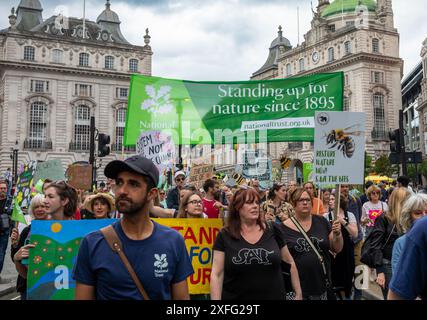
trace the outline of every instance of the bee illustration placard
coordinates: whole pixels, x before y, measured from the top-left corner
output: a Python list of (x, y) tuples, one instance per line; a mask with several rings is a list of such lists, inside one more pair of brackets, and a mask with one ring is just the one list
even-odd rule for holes
[(363, 184), (364, 174), (365, 131), (366, 114), (358, 112), (316, 112), (315, 117), (314, 167), (315, 175), (315, 183), (319, 185), (334, 184)]

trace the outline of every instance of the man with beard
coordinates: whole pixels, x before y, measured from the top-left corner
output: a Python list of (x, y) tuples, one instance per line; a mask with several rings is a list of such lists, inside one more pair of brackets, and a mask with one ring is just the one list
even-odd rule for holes
[[(107, 165), (104, 172), (106, 177), (115, 179), (115, 201), (117, 210), (123, 214), (122, 218), (112, 225), (122, 243), (123, 251), (151, 300), (189, 299), (187, 277), (194, 272), (185, 246), (183, 237), (176, 231), (152, 221), (149, 217), (149, 208), (158, 191), (156, 187), (159, 181), (159, 172), (151, 160), (140, 156), (132, 156), (124, 161), (114, 160)], [(76, 281), (75, 298), (79, 300), (141, 300), (143, 297), (118, 254), (112, 251), (101, 231), (96, 231), (86, 236), (82, 241), (73, 271), (73, 277)]]
[(223, 205), (219, 201), (220, 192), (219, 183), (213, 179), (207, 179), (203, 185), (203, 189), (207, 195), (202, 199), (205, 212), (208, 216), (208, 218), (223, 218), (220, 215), (220, 208), (223, 208)]

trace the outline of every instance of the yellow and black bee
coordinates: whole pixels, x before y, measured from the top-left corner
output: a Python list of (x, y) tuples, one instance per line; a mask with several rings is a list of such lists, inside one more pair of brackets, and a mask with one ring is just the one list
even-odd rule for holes
[(337, 147), (337, 150), (342, 151), (344, 157), (350, 158), (354, 155), (356, 145), (352, 136), (359, 136), (363, 133), (362, 131), (346, 132), (349, 130), (359, 126), (360, 125), (354, 125), (344, 129), (336, 129), (332, 130), (329, 134), (325, 135), (326, 137), (327, 146), (332, 145), (328, 148), (331, 149)]

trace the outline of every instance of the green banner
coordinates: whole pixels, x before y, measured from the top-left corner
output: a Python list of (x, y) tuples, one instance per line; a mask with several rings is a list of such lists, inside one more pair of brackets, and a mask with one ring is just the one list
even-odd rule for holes
[(314, 141), (314, 111), (342, 111), (343, 89), (343, 72), (283, 79), (258, 81), (220, 82), (198, 82), (137, 75), (132, 75), (124, 142), (125, 146), (135, 145), (142, 132), (153, 130), (163, 131), (171, 135), (175, 144), (223, 144), (236, 143), (243, 144), (263, 142)]
[(303, 173), (304, 183), (311, 181), (312, 182), (314, 181), (313, 172), (313, 163), (303, 163)]

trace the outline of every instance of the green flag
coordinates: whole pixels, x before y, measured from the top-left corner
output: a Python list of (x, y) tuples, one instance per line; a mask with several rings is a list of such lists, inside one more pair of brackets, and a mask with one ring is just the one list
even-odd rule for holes
[(43, 193), (43, 188), (44, 180), (42, 179), (40, 179), (35, 186), (35, 189), (37, 193)]
[(14, 198), (14, 203), (12, 215), (11, 216), (11, 220), (22, 223), (26, 225), (27, 225), (24, 215), (19, 205), (15, 199)]

